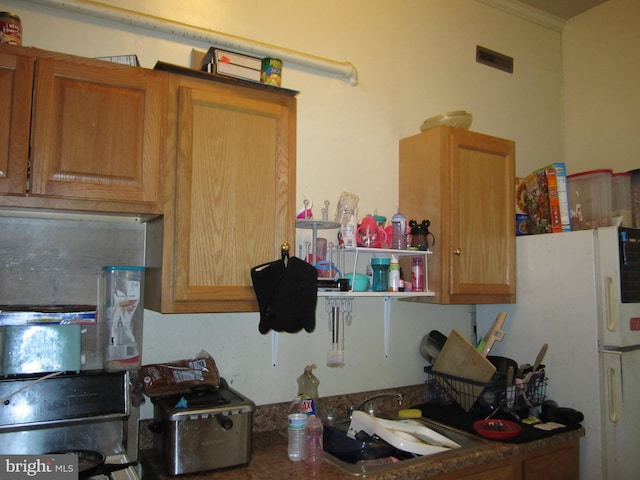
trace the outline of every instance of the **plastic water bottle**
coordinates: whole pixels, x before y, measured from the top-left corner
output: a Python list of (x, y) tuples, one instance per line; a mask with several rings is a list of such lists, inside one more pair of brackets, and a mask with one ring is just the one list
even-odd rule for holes
[(305, 443), (306, 441), (304, 458), (305, 464), (313, 466), (322, 464), (324, 456), (323, 455), (323, 425), (321, 420), (315, 416), (308, 417), (305, 429)]
[(406, 227), (407, 223), (406, 218), (402, 213), (398, 212), (399, 213), (394, 214), (391, 220), (392, 230), (392, 237), (391, 248), (399, 250), (407, 250), (407, 231)]
[(305, 447), (305, 428), (307, 421), (307, 413), (290, 413), (288, 416), (288, 456), (291, 461), (296, 462), (304, 461)]
[(348, 218), (345, 224), (340, 227), (340, 231), (342, 242), (345, 248), (353, 248), (357, 247), (356, 238), (357, 220), (356, 219), (355, 214), (352, 213)]

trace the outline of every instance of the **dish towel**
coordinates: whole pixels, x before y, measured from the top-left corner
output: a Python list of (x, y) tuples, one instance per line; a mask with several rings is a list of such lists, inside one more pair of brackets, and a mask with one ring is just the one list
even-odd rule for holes
[(296, 257), (288, 258), (288, 252), (283, 250), (283, 259), (260, 265), (251, 269), (251, 276), (260, 311), (259, 333), (266, 334), (272, 329), (277, 332), (297, 333), (303, 329), (307, 332), (312, 332), (315, 328), (315, 316), (317, 301), (317, 271), (313, 266)]

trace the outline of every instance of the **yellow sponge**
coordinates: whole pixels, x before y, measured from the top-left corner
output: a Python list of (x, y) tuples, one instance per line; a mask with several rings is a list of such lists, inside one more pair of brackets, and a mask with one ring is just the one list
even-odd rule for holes
[(422, 413), (420, 409), (403, 409), (398, 411), (398, 417), (401, 418), (418, 418), (422, 417)]

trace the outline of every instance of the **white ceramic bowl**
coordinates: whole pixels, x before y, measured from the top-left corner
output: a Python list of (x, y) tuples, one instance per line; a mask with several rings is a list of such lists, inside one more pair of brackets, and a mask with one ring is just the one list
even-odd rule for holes
[(424, 121), (419, 130), (423, 132), (442, 125), (465, 129), (469, 129), (472, 123), (473, 118), (471, 114), (463, 110), (461, 111), (455, 111), (442, 114), (431, 117)]

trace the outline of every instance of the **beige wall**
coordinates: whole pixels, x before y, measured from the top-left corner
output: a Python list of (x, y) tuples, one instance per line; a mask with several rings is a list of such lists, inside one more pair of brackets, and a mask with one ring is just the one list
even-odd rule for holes
[[(429, 116), (462, 108), (474, 114), (473, 130), (514, 139), (517, 145), (517, 174), (523, 175), (546, 163), (564, 159), (562, 34), (472, 0), (311, 0), (303, 2), (296, 0), (199, 0), (111, 0), (107, 3), (303, 52), (351, 62), (359, 69), (360, 84), (354, 88), (339, 79), (285, 64), (283, 86), (301, 91), (298, 97), (298, 207), (306, 194), (316, 202), (316, 215), (325, 198), (334, 204), (342, 190), (352, 191), (361, 196), (361, 213), (377, 211), (390, 217), (397, 205), (397, 155), (399, 139), (419, 132), (420, 125)], [(257, 333), (257, 315), (159, 315), (148, 311), (145, 316), (144, 363), (186, 358), (205, 347), (214, 355), (223, 374), (242, 392), (259, 404), (288, 400), (295, 392), (295, 380), (306, 363), (317, 363), (321, 396), (413, 384), (424, 382), (419, 346), (421, 337), (435, 327), (447, 334), (453, 325), (469, 334), (470, 307), (443, 307), (402, 303), (393, 303), (389, 358), (383, 356), (382, 300), (368, 299), (354, 301), (353, 324), (346, 329), (345, 368), (329, 369), (325, 365), (330, 342), (323, 300), (318, 304), (316, 332), (280, 336), (276, 367), (272, 365), (272, 338)], [(88, 56), (136, 53), (145, 67), (152, 67), (157, 60), (188, 66), (191, 48), (207, 49), (208, 45), (44, 7), (27, 1), (0, 0), (0, 10), (16, 11), (23, 19), (24, 45)], [(475, 48), (478, 44), (514, 57), (515, 69), (513, 76), (475, 63)], [(577, 20), (571, 26), (571, 38), (577, 38), (582, 29)], [(611, 0), (617, 4), (630, 4), (634, 1)]]
[(564, 78), (565, 86), (566, 130), (565, 144), (567, 168), (569, 173), (601, 168), (610, 168), (617, 172), (640, 168), (640, 138), (638, 120), (640, 109), (640, 56), (637, 49), (640, 44), (640, 3), (636, 0), (610, 0), (605, 3), (568, 22), (563, 34)]

